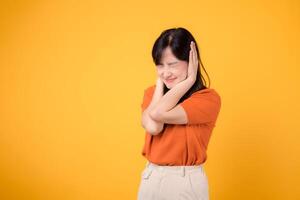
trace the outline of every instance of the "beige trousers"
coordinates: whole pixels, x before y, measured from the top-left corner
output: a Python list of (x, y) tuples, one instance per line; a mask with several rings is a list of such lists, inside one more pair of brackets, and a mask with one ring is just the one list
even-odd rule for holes
[(204, 170), (203, 165), (191, 166), (165, 166), (157, 165), (148, 161), (147, 162), (145, 169), (142, 171), (140, 184), (138, 190), (138, 200), (209, 200), (208, 180)]

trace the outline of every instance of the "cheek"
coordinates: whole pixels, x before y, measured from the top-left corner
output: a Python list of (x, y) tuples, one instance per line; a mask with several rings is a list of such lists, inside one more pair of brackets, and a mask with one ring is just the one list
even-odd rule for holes
[(178, 69), (178, 73), (177, 73), (180, 77), (185, 78), (187, 74), (187, 67), (185, 66), (183, 66)]

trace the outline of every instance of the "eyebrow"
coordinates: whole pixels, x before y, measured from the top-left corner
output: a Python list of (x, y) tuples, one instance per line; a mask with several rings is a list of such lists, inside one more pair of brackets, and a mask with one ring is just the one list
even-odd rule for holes
[[(178, 63), (178, 61), (174, 61), (174, 62), (167, 63), (168, 65)], [(161, 64), (160, 62), (159, 64)]]

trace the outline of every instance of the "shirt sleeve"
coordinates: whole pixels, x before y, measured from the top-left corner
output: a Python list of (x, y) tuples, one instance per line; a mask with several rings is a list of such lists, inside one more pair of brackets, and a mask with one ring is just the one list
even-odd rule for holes
[(179, 103), (185, 111), (188, 119), (187, 125), (199, 124), (202, 124), (211, 123), (214, 125), (217, 119), (220, 110), (221, 104), (221, 99), (219, 95), (214, 91), (209, 91), (205, 92), (197, 92), (193, 93), (190, 97), (184, 100), (183, 102)]
[(144, 94), (142, 103), (141, 104), (141, 108), (142, 112), (148, 107), (151, 102), (153, 94), (153, 86), (151, 87), (149, 87), (144, 90)]

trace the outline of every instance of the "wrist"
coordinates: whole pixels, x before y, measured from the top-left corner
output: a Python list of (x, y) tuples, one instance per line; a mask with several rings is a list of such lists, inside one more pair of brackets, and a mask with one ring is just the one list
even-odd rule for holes
[(196, 80), (197, 79), (191, 76), (188, 76), (185, 80), (192, 85), (195, 83)]

